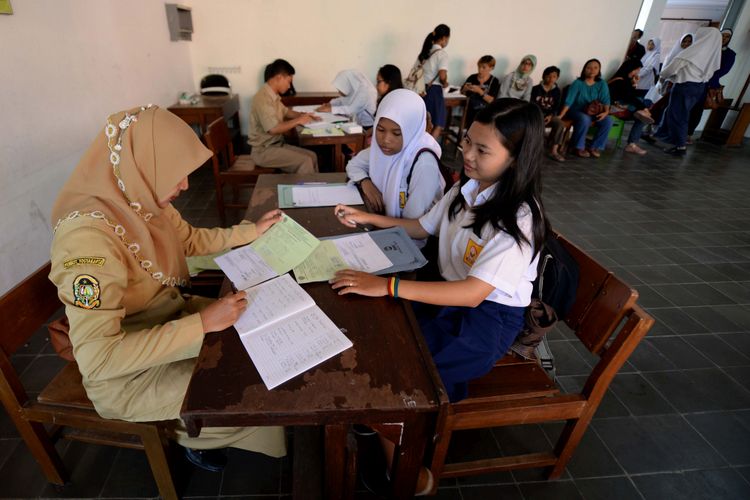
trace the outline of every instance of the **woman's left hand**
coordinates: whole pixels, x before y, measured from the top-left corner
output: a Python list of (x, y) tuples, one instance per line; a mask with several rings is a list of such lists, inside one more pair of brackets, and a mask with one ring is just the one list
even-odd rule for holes
[(321, 112), (331, 112), (332, 108), (330, 102), (322, 105), (317, 108), (316, 107), (316, 111)]
[(596, 120), (597, 122), (603, 120), (609, 113), (606, 111), (596, 115)]
[(353, 293), (373, 297), (379, 297), (388, 295), (388, 279), (376, 276), (363, 272), (351, 270), (343, 270), (337, 272), (331, 281), (333, 290), (339, 290), (337, 294), (342, 295)]
[(283, 213), (281, 210), (277, 209), (268, 212), (262, 215), (260, 219), (256, 223), (256, 229), (259, 236), (263, 234), (271, 227), (277, 222), (281, 220)]

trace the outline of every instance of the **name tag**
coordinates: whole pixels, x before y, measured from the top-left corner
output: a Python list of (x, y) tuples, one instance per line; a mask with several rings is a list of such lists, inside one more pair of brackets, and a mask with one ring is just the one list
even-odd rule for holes
[(403, 191), (399, 193), (400, 207), (402, 210), (405, 206), (406, 202), (406, 192), (403, 192)]
[(464, 263), (471, 267), (473, 266), (480, 254), (482, 250), (484, 245), (481, 245), (470, 238), (469, 238), (466, 246), (463, 258)]

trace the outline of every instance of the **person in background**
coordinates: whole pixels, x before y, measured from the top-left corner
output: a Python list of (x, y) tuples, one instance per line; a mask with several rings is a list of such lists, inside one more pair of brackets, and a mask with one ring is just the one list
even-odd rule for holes
[(247, 306), (245, 292), (229, 293), (219, 300), (183, 295), (178, 287), (187, 286), (189, 278), (186, 256), (205, 255), (252, 242), (282, 218), (281, 210), (270, 211), (253, 224), (248, 221), (228, 228), (196, 228), (187, 223), (171, 203), (189, 186), (187, 176), (206, 162), (212, 154), (183, 120), (153, 105), (112, 114), (62, 188), (52, 210), (53, 230), (50, 279), (56, 286), (69, 323), (69, 336), (84, 388), (99, 416), (134, 422), (174, 420), (177, 425), (173, 437), (181, 446), (189, 462), (213, 472), (222, 470), (227, 458), (215, 448), (234, 447), (279, 457), (287, 453), (283, 427), (204, 427), (197, 438), (189, 437), (179, 414), (204, 337), (208, 332), (221, 332), (234, 324)]
[[(612, 121), (609, 116), (610, 98), (608, 86), (601, 78), (601, 62), (597, 59), (590, 59), (585, 64), (579, 77), (572, 83), (568, 89), (564, 105), (558, 116), (562, 119), (566, 118), (573, 121), (573, 133), (571, 142), (576, 151), (577, 156), (584, 158), (595, 157), (600, 157), (601, 151), (605, 148), (609, 132), (612, 126)], [(590, 148), (586, 149), (586, 136), (588, 129), (593, 123), (597, 123), (597, 131)]]
[(523, 57), (519, 65), (516, 70), (508, 74), (502, 81), (500, 88), (499, 97), (509, 97), (521, 99), (526, 101), (530, 101), (531, 95), (531, 90), (533, 86), (533, 81), (530, 75), (534, 70), (537, 61), (536, 56), (530, 54)]
[(333, 80), (333, 85), (343, 96), (333, 99), (329, 102), (318, 107), (316, 111), (327, 112), (343, 115), (351, 116), (363, 127), (372, 127), (374, 117), (377, 104), (377, 91), (368, 78), (361, 71), (349, 69), (339, 72)]
[(544, 125), (550, 127), (551, 131), (547, 139), (547, 145), (548, 155), (553, 159), (559, 162), (565, 162), (565, 157), (560, 151), (566, 126), (558, 115), (562, 104), (561, 91), (556, 83), (560, 74), (560, 69), (555, 66), (551, 66), (544, 69), (542, 77), (542, 82), (532, 88), (531, 97), (531, 102), (538, 106), (542, 112), (544, 117)]
[(646, 50), (643, 45), (639, 43), (639, 41), (643, 35), (643, 31), (639, 29), (635, 29), (632, 33), (626, 56), (627, 59), (634, 59), (641, 60), (645, 54)]
[(492, 73), (496, 64), (495, 58), (490, 55), (484, 55), (477, 62), (478, 73), (470, 75), (461, 88), (461, 93), (468, 97), (468, 101), (467, 114), (466, 118), (465, 129), (469, 128), (477, 112), (496, 99), (500, 88), (500, 82)]
[(694, 106), (691, 112), (688, 130), (688, 136), (687, 143), (692, 144), (692, 136), (701, 119), (704, 109), (704, 103), (706, 100), (706, 96), (710, 93), (719, 91), (722, 87), (719, 80), (732, 69), (736, 58), (736, 52), (727, 46), (730, 43), (733, 33), (731, 29), (725, 29), (721, 31), (722, 39), (721, 60), (719, 68), (707, 83), (703, 98), (698, 101)]
[(281, 101), (281, 95), (288, 91), (292, 83), (295, 71), (290, 63), (282, 59), (278, 59), (267, 65), (264, 72), (265, 84), (260, 88), (251, 101), (248, 140), (248, 144), (252, 147), (251, 157), (256, 164), (269, 168), (276, 168), (284, 172), (304, 174), (318, 172), (317, 155), (312, 151), (284, 143), (284, 134), (296, 127), (317, 120), (313, 114), (296, 112), (284, 106)]
[(611, 102), (610, 114), (624, 120), (634, 120), (628, 137), (625, 152), (641, 155), (646, 155), (646, 151), (638, 145), (645, 125), (655, 123), (646, 106), (637, 93), (636, 86), (642, 63), (636, 59), (626, 59), (608, 83)]
[(443, 93), (443, 88), (448, 86), (448, 56), (445, 50), (450, 40), (450, 28), (444, 24), (440, 24), (430, 33), (426, 36), (415, 65), (422, 65), (425, 88), (424, 100), (427, 112), (431, 118), (432, 128), (431, 133), (433, 137), (439, 140), (447, 121), (447, 115)]
[(658, 76), (661, 64), (660, 60), (661, 40), (658, 38), (653, 38), (648, 40), (646, 48), (648, 50), (641, 60), (642, 66), (638, 74), (639, 78), (636, 87), (642, 97), (655, 85), (658, 80)]
[(678, 43), (674, 45), (663, 61), (662, 67), (667, 66), (674, 58), (677, 55), (683, 50), (689, 47), (693, 42), (693, 38), (694, 38), (692, 33), (684, 33), (681, 37)]
[[(375, 138), (370, 147), (359, 152), (347, 165), (346, 169), (348, 178), (360, 186), (365, 199), (370, 209), (377, 213), (384, 213), (390, 217), (418, 218), (425, 214), (443, 195), (445, 184), (439, 169), (440, 147), (433, 137), (425, 131), (426, 123), (426, 112), (423, 100), (411, 90), (396, 89), (386, 95), (379, 106), (375, 121), (374, 134)], [(424, 242), (418, 242), (419, 247), (423, 246)]]
[(685, 155), (690, 113), (692, 109), (704, 95), (706, 84), (720, 67), (722, 35), (717, 28), (702, 27), (698, 29), (693, 44), (676, 55), (669, 64), (662, 69), (660, 79), (672, 82), (673, 86), (671, 90), (669, 100), (655, 137), (673, 146), (664, 150), (668, 154), (679, 156)]
[(391, 64), (387, 64), (379, 68), (376, 78), (376, 90), (378, 95), (377, 104), (379, 105), (383, 98), (390, 92), (397, 89), (403, 88), (403, 84), (401, 72), (397, 66)]

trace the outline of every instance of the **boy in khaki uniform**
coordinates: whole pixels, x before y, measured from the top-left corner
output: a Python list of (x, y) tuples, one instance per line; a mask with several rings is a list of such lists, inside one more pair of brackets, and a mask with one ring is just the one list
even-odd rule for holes
[(99, 135), (63, 187), (53, 209), (54, 233), (52, 245), (50, 279), (56, 286), (70, 324), (69, 336), (87, 394), (101, 417), (131, 421), (175, 420), (175, 440), (186, 447), (186, 457), (198, 466), (219, 471), (222, 463), (211, 463), (200, 450), (232, 446), (277, 457), (286, 454), (283, 427), (204, 428), (198, 438), (188, 438), (179, 413), (205, 333), (221, 331), (232, 325), (247, 306), (244, 292), (230, 294), (217, 301), (198, 297), (184, 297), (177, 287), (186, 285), (189, 278), (185, 257), (215, 252), (253, 241), (279, 219), (281, 211), (268, 212), (255, 224), (247, 222), (228, 228), (196, 229), (183, 220), (171, 203), (188, 185), (187, 176), (212, 156), (188, 126), (172, 113), (152, 106), (110, 116), (104, 133)]
[(284, 172), (305, 174), (318, 172), (317, 155), (309, 150), (285, 144), (283, 134), (299, 125), (303, 125), (316, 119), (315, 115), (308, 113), (300, 113), (287, 108), (282, 104), (280, 95), (288, 91), (292, 83), (295, 70), (288, 62), (282, 59), (278, 59), (265, 67), (265, 83), (252, 99), (250, 115), (248, 143), (252, 146), (251, 157), (258, 165), (268, 168), (278, 168)]

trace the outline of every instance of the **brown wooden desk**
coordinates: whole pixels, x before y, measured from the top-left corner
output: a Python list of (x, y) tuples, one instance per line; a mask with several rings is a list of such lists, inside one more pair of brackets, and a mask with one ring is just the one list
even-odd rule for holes
[(200, 125), (201, 135), (205, 134), (210, 123), (218, 118), (223, 117), (235, 130), (240, 131), (239, 104), (239, 97), (237, 93), (230, 96), (199, 96), (200, 102), (195, 105), (184, 105), (177, 103), (169, 107), (168, 110), (177, 115), (187, 123), (191, 125)]
[(332, 98), (340, 97), (340, 94), (337, 92), (328, 91), (330, 92), (298, 92), (293, 96), (283, 96), (281, 99), (283, 104), (288, 107), (307, 105), (322, 104), (329, 102)]
[[(353, 347), (272, 390), (267, 390), (233, 328), (221, 333), (207, 334), (180, 413), (191, 435), (197, 435), (203, 426), (298, 425), (324, 425), (325, 431), (326, 498), (344, 498), (352, 492), (345, 489), (345, 443), (348, 426), (354, 423), (396, 425), (401, 431), (401, 441), (397, 447), (393, 473), (393, 493), (396, 498), (412, 498), (426, 444), (431, 435), (431, 426), (439, 406), (448, 402), (408, 302), (386, 298), (370, 298), (354, 295), (338, 296), (327, 283), (314, 283), (303, 286), (322, 309), (345, 333), (353, 343)], [(277, 207), (277, 185), (307, 181), (342, 182), (346, 177), (340, 172), (306, 175), (279, 174), (259, 176), (246, 216), (254, 221), (263, 213)], [(332, 207), (285, 210), (289, 215), (318, 237), (351, 232), (334, 219)]]
[[(449, 131), (452, 120), (453, 112), (453, 108), (459, 107), (463, 109), (455, 139), (456, 151), (457, 152), (463, 137), (466, 119), (466, 113), (468, 102), (467, 97), (462, 94), (454, 95), (444, 98), (447, 115), (447, 125), (443, 131), (442, 136), (443, 140), (453, 140)], [(457, 156), (454, 153), (454, 158)]]
[(302, 134), (302, 127), (297, 127), (295, 130), (297, 144), (301, 147), (324, 146), (333, 146), (334, 150), (334, 166), (336, 172), (345, 172), (345, 159), (342, 148), (343, 145), (348, 145), (355, 155), (365, 147), (365, 133), (346, 134), (339, 136), (333, 136), (317, 137), (307, 134)]

